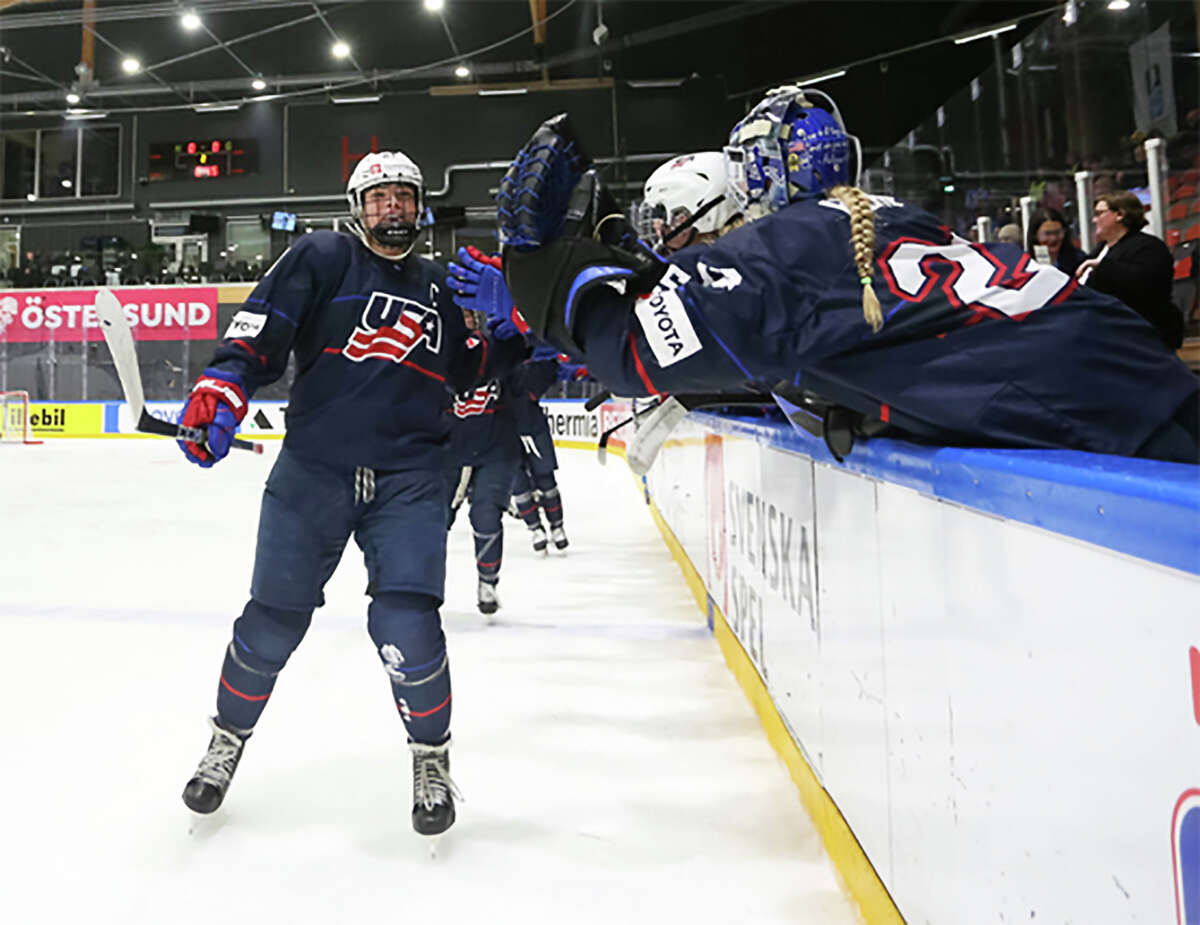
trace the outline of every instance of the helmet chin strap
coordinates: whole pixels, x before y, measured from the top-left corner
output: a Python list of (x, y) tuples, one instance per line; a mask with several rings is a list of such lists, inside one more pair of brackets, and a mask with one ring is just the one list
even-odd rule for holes
[[(375, 233), (380, 223), (373, 229), (367, 229), (360, 219), (355, 219), (350, 225), (349, 229), (373, 253), (382, 258), (393, 261), (400, 261), (406, 258), (411, 253), (419, 238), (421, 229), (407, 223), (401, 223), (402, 227), (410, 229), (408, 234), (393, 242)], [(380, 252), (379, 247), (401, 247), (408, 243), (401, 254), (386, 254)]]

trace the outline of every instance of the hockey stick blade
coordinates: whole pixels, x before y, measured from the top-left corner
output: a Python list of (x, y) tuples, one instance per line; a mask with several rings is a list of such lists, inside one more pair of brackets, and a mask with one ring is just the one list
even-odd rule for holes
[(680, 401), (673, 397), (668, 397), (657, 406), (646, 418), (627, 445), (626, 460), (631, 470), (637, 475), (641, 476), (646, 474), (670, 434), (688, 413), (689, 409)]
[(605, 402), (609, 400), (612, 396), (611, 392), (607, 391), (602, 391), (591, 397), (584, 403), (584, 410), (588, 412), (593, 411)]
[(97, 290), (94, 308), (104, 338), (109, 348), (120, 383), (133, 420), (140, 421), (144, 411), (144, 394), (132, 334), (121, 305), (111, 290), (105, 287)]
[[(202, 446), (206, 445), (207, 435), (203, 430), (179, 425), (154, 417), (146, 410), (143, 388), (131, 330), (119, 301), (109, 288), (103, 287), (97, 291), (94, 308), (105, 340), (109, 348), (127, 404), (138, 431), (190, 441)], [(262, 454), (263, 445), (235, 437), (230, 447)]]

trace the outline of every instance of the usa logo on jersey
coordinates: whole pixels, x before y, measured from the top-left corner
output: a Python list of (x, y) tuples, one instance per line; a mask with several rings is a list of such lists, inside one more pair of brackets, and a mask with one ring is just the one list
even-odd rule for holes
[(494, 413), (494, 408), (490, 407), (494, 401), (498, 399), (500, 391), (499, 381), (493, 380), (484, 385), (455, 396), (453, 411), (457, 418), (466, 418), (487, 413)]
[(350, 360), (358, 362), (368, 359), (384, 359), (402, 363), (417, 345), (424, 342), (427, 349), (435, 353), (440, 352), (441, 338), (441, 319), (437, 312), (415, 301), (386, 293), (376, 291), (372, 293), (356, 328), (342, 352)]
[(1200, 921), (1200, 790), (1192, 789), (1182, 794), (1175, 807), (1172, 822), (1172, 849), (1176, 898), (1177, 922), (1181, 925), (1197, 925)]

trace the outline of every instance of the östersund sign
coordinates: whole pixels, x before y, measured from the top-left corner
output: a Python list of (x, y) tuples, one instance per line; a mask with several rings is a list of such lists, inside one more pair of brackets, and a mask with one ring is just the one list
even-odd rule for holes
[[(55, 341), (98, 341), (103, 339), (94, 310), (95, 289), (70, 288), (66, 289), (11, 290), (0, 292), (0, 341), (19, 343)], [(216, 287), (134, 287), (114, 290), (137, 340), (173, 340), (212, 339), (216, 337), (218, 291)]]

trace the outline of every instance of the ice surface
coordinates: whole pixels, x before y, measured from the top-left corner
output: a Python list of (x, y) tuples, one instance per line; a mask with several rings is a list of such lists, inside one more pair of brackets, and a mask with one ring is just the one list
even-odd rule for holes
[(399, 717), (365, 627), (365, 570), (353, 541), (305, 640), (281, 677), (222, 809), (191, 833), (180, 793), (205, 748), (223, 648), (248, 591), (260, 491), (278, 443), (263, 458), (238, 453), (208, 472), (188, 464), (169, 440), (50, 441), (44, 446), (0, 448), (0, 518), (6, 547), (0, 562), (0, 700), (4, 704), (0, 772), (4, 803), (0, 865), (0, 921), (16, 924), (70, 922), (134, 925), (412, 921), (429, 914), (446, 923), (849, 923), (857, 921), (793, 787), (720, 655), (624, 464), (597, 465), (591, 451), (560, 452), (569, 553), (535, 556), (522, 524), (508, 517), (499, 620), (488, 627), (477, 612), (469, 525), (463, 515), (451, 535), (445, 620), (453, 675), (453, 776), (467, 798), (435, 861), (410, 827), (410, 762)]

